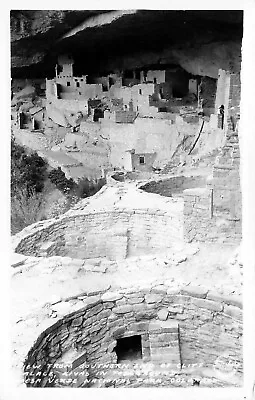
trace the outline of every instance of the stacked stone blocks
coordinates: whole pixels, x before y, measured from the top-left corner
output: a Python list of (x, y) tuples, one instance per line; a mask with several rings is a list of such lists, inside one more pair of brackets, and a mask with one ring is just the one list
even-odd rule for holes
[[(118, 338), (134, 335), (141, 335), (143, 362), (150, 361), (155, 363), (170, 362), (174, 367), (189, 363), (203, 363), (205, 367), (216, 362), (217, 358), (226, 348), (226, 343), (230, 359), (239, 363), (239, 374), (242, 370), (242, 348), (241, 344), (242, 328), (242, 313), (240, 301), (236, 299), (226, 298), (200, 287), (191, 287), (187, 286), (180, 290), (173, 290), (165, 288), (152, 290), (140, 288), (139, 292), (133, 291), (108, 292), (102, 294), (79, 310), (68, 315), (58, 321), (41, 334), (27, 355), (24, 366), (27, 386), (51, 386), (48, 378), (51, 374), (55, 376), (52, 386), (70, 386), (60, 382), (62, 372), (53, 364), (63, 364), (63, 368), (81, 367), (78, 361), (82, 359), (89, 367), (87, 372), (98, 378), (102, 370), (107, 369), (107, 365), (116, 365), (117, 359), (114, 349)], [(41, 371), (47, 375), (36, 383), (35, 374)], [(74, 388), (85, 383), (81, 381), (72, 384)], [(212, 333), (214, 338), (212, 343)]]

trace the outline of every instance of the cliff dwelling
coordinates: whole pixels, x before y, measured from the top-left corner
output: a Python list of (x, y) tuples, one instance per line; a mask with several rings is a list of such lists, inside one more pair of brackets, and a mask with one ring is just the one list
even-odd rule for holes
[[(15, 231), (12, 237), (12, 361), (13, 381), (17, 387), (97, 388), (160, 387), (241, 387), (243, 374), (242, 345), (242, 203), (240, 180), (239, 122), (240, 118), (242, 19), (242, 11), (154, 11), (144, 10), (106, 11), (44, 11), (15, 11), (11, 12), (12, 58), (12, 86), (11, 121), (12, 137), (17, 146), (23, 146), (25, 165), (31, 154), (36, 154), (36, 165), (46, 164), (43, 176), (48, 178), (45, 192), (37, 190), (29, 207), (47, 205), (36, 220)], [(93, 186), (94, 191), (81, 196), (81, 182)], [(45, 39), (37, 49), (39, 30), (44, 31)], [(33, 27), (33, 20), (47, 21), (46, 26)], [(54, 213), (49, 213), (53, 203), (58, 205)], [(179, 30), (178, 39), (174, 33), (177, 26)]]

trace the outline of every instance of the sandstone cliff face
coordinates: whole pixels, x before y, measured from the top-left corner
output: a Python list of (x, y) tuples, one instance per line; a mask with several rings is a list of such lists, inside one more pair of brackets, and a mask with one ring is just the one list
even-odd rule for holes
[(13, 10), (11, 13), (11, 53), (11, 62), (12, 68), (26, 67), (42, 61), (54, 42), (67, 32), (68, 32), (89, 16), (96, 15), (100, 12), (98, 11), (73, 11), (51, 10), (21, 10), (23, 11)]
[(11, 22), (12, 76), (17, 77), (39, 76), (44, 77), (53, 75), (58, 54), (69, 51), (73, 55), (78, 73), (105, 72), (117, 69), (124, 69), (163, 64), (178, 64), (194, 75), (206, 75), (216, 79), (219, 67), (234, 72), (240, 71), (242, 28), (242, 11), (160, 11), (138, 10), (112, 11), (108, 10), (100, 11), (89, 10), (85, 11), (39, 11), (11, 11)]

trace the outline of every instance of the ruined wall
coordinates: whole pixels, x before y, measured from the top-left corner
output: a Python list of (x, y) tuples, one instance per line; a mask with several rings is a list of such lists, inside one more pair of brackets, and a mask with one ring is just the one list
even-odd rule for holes
[(228, 110), (229, 95), (230, 87), (230, 76), (231, 76), (230, 72), (219, 69), (217, 84), (217, 88), (215, 102), (215, 112), (218, 113), (219, 107), (224, 104), (224, 126), (225, 128), (227, 124)]
[(133, 111), (115, 111), (115, 122), (118, 123), (133, 123), (136, 117), (137, 113)]
[(81, 98), (86, 100), (97, 97), (101, 98), (103, 93), (103, 89), (101, 84), (86, 84), (86, 76), (81, 77), (58, 77), (54, 79), (50, 80), (46, 80), (46, 97), (48, 100), (53, 100), (57, 98), (65, 100), (78, 100)]
[[(241, 239), (241, 226), (238, 219), (232, 218), (224, 218), (224, 212), (220, 213), (215, 210), (214, 198), (215, 200), (214, 190), (206, 188), (198, 188), (194, 189), (188, 189), (184, 191), (184, 239), (189, 242), (195, 241), (208, 242), (233, 243), (240, 243)], [(231, 204), (232, 198), (227, 198), (227, 204)]]
[(205, 115), (208, 116), (214, 113), (215, 112), (215, 108), (216, 86), (217, 84), (215, 79), (207, 77), (202, 77), (201, 80), (199, 87), (199, 103), (201, 106)]
[[(24, 365), (26, 385), (32, 387), (45, 387), (49, 386), (64, 387), (92, 386), (96, 383), (105, 386), (100, 380), (104, 371), (103, 377), (106, 383), (107, 378), (116, 379), (116, 369), (112, 370), (117, 361), (115, 350), (116, 340), (120, 338), (138, 334), (142, 336), (143, 355), (144, 361), (152, 361), (162, 363), (167, 362), (174, 369), (188, 364), (201, 365), (197, 370), (196, 376), (200, 376), (203, 370), (209, 369), (212, 375), (216, 374), (215, 367), (219, 358), (224, 358), (226, 363), (232, 362), (235, 367), (236, 374), (240, 375), (242, 371), (242, 305), (238, 300), (225, 297), (201, 287), (187, 287), (177, 290), (169, 289), (163, 285), (158, 288), (150, 289), (142, 288), (138, 293), (129, 289), (128, 291), (109, 292), (84, 300), (84, 307), (79, 310), (68, 315), (58, 321), (41, 334), (27, 355)], [(122, 369), (117, 377), (121, 378), (125, 377)], [(128, 386), (127, 382), (132, 383), (132, 375), (131, 382), (126, 378), (123, 386)], [(85, 373), (77, 378), (77, 371)], [(68, 378), (62, 374), (69, 372)], [(167, 377), (163, 375), (163, 380), (167, 381)], [(176, 386), (171, 384), (169, 379), (169, 386)]]
[[(64, 141), (59, 147), (66, 153), (76, 160), (84, 164), (88, 168), (94, 168), (98, 169), (104, 166), (107, 167), (109, 164), (109, 154), (108, 141), (104, 140), (101, 138), (96, 136), (98, 131), (94, 129), (89, 136), (85, 133), (70, 133), (66, 134)], [(90, 126), (95, 124), (85, 124), (85, 126)], [(87, 128), (85, 128), (83, 123), (83, 128), (86, 131)]]
[(78, 100), (72, 101), (74, 100), (68, 100), (56, 99), (50, 104), (51, 103), (47, 103), (47, 112), (51, 105), (59, 110), (64, 111), (66, 110), (72, 112), (82, 112), (83, 114), (87, 114), (88, 112), (88, 104), (87, 100)]
[(104, 120), (101, 125), (102, 129), (102, 136), (109, 137), (110, 147), (111, 148), (110, 159), (112, 166), (122, 168), (125, 166), (124, 155), (125, 151), (134, 149), (136, 153), (140, 154), (145, 153), (157, 153), (157, 157), (156, 160), (159, 165), (164, 165), (170, 160), (177, 147), (180, 143), (184, 135), (195, 135), (197, 131), (197, 125), (185, 123), (180, 117), (177, 124), (172, 124), (171, 120), (152, 119), (142, 118), (136, 118), (133, 124), (114, 124)]
[(153, 254), (159, 252), (166, 251), (171, 248), (173, 244), (183, 239), (182, 204), (182, 199), (177, 203), (176, 199), (171, 206), (169, 203), (169, 212), (150, 209), (139, 209), (133, 210), (125, 209), (96, 212), (92, 212), (84, 215), (65, 216), (59, 221), (49, 220), (46, 225), (37, 229), (31, 233), (21, 238), (16, 244), (15, 251), (22, 254), (51, 256), (54, 255), (69, 256), (82, 259), (100, 257), (107, 257), (111, 259), (120, 258), (149, 253)]
[(156, 83), (158, 84), (166, 82), (166, 71), (162, 70), (150, 70), (147, 72), (146, 81), (149, 82)]
[[(156, 158), (157, 154), (155, 153), (142, 153), (138, 154), (131, 154), (132, 166), (132, 170), (135, 171), (152, 171), (152, 167)], [(144, 163), (141, 162), (141, 156), (144, 160)]]
[(238, 124), (240, 117), (240, 91), (241, 87), (240, 76), (239, 74), (230, 74), (230, 86), (228, 107), (227, 124), (226, 140), (216, 161), (213, 170), (213, 176), (211, 182), (208, 184), (213, 188), (214, 198), (214, 212), (216, 216), (223, 217), (229, 221), (235, 222), (241, 230), (241, 199), (240, 176), (239, 167), (240, 169), (240, 152), (238, 134)]
[(240, 153), (238, 135), (238, 124), (240, 116), (240, 95), (241, 83), (239, 74), (227, 74), (225, 78), (229, 81), (229, 89), (223, 90), (223, 87), (219, 86), (219, 92), (218, 101), (222, 100), (225, 96), (229, 95), (226, 110), (226, 130), (224, 144), (215, 160), (212, 176), (207, 182), (207, 189), (185, 190), (184, 207), (184, 235), (187, 240), (209, 241), (237, 243), (241, 241), (241, 216), (242, 200), (240, 184), (240, 175), (239, 171), (240, 163)]

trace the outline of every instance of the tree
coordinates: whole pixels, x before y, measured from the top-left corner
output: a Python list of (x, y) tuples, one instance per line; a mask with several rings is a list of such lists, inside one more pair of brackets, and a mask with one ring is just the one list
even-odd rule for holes
[(35, 153), (28, 154), (23, 146), (17, 144), (13, 138), (11, 144), (11, 233), (14, 234), (18, 232), (27, 226), (44, 218), (43, 214), (44, 210), (44, 204), (45, 200), (44, 187), (47, 169), (47, 163)]
[(48, 175), (48, 177), (53, 184), (55, 184), (58, 189), (65, 194), (69, 194), (71, 191), (75, 186), (75, 182), (71, 179), (67, 179), (64, 172), (62, 171), (60, 167), (57, 169), (53, 169)]
[(24, 147), (17, 144), (13, 138), (11, 144), (11, 194), (14, 195), (17, 190), (26, 190), (29, 197), (31, 193), (37, 193), (42, 191), (44, 187), (47, 169), (47, 163), (40, 157), (35, 153), (27, 154), (27, 153)]

